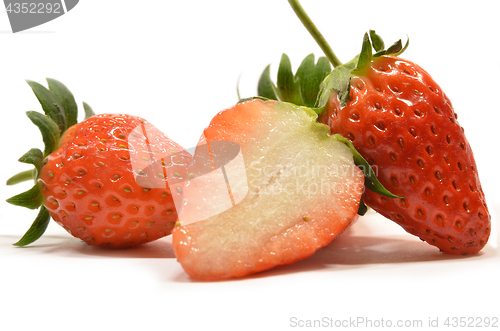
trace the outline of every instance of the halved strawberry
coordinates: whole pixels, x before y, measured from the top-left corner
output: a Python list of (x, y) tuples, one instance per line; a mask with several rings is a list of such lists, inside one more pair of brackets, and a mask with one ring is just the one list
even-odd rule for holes
[(235, 206), (219, 214), (197, 222), (176, 227), (173, 232), (173, 246), (178, 260), (189, 275), (197, 279), (210, 280), (239, 277), (275, 267), (292, 263), (307, 257), (327, 244), (344, 230), (356, 216), (363, 187), (363, 172), (354, 164), (352, 151), (335, 136), (330, 136), (328, 127), (316, 122), (317, 115), (309, 109), (297, 107), (292, 104), (255, 99), (238, 104), (217, 114), (203, 133), (202, 142), (229, 141), (239, 144), (245, 165), (248, 182), (248, 194)]

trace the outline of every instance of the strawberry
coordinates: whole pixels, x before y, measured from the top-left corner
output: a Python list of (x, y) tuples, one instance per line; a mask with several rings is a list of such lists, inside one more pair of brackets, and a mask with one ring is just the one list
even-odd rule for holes
[[(339, 235), (356, 217), (363, 188), (363, 172), (354, 164), (364, 164), (349, 147), (353, 147), (348, 140), (338, 135), (330, 136), (328, 126), (317, 122), (317, 114), (309, 108), (295, 106), (289, 103), (251, 99), (242, 102), (217, 114), (205, 130), (201, 141), (209, 144), (209, 149), (213, 151), (215, 142), (225, 141), (237, 143), (241, 149), (248, 186), (248, 193), (243, 197), (232, 197), (238, 201), (232, 208), (193, 223), (188, 220), (174, 229), (172, 239), (173, 249), (184, 270), (192, 277), (203, 280), (213, 280), (244, 276), (261, 271), (296, 262), (309, 256)], [(187, 207), (191, 201), (200, 201), (195, 192), (193, 197), (184, 197)], [(197, 187), (197, 182), (188, 182), (185, 187)], [(231, 187), (232, 192), (242, 190)]]
[(342, 105), (342, 93), (333, 92), (320, 118), (321, 122), (329, 125), (332, 132), (340, 134), (350, 139), (356, 148), (378, 172), (378, 180), (395, 194), (405, 196), (399, 199), (388, 199), (370, 191), (364, 192), (364, 202), (376, 211), (400, 225), (408, 232), (448, 253), (467, 255), (481, 250), (487, 243), (490, 231), (490, 217), (480, 182), (473, 153), (451, 103), (441, 88), (426, 71), (414, 63), (391, 55), (379, 55), (366, 58), (366, 62), (351, 71), (348, 100)]
[[(389, 198), (370, 190), (364, 191), (363, 201), (371, 208), (400, 225), (408, 232), (448, 253), (465, 255), (479, 252), (487, 243), (491, 227), (491, 221), (472, 151), (450, 101), (441, 88), (424, 69), (413, 63), (398, 57), (408, 46), (399, 41), (386, 50), (382, 39), (373, 30), (365, 35), (361, 53), (345, 65), (340, 62), (300, 5), (297, 0), (288, 0), (295, 12), (323, 50), (335, 69), (323, 79), (314, 104), (320, 122), (331, 126), (331, 134), (339, 134), (347, 138), (376, 171), (380, 183), (395, 195)], [(259, 95), (273, 99), (292, 102), (298, 105), (307, 105), (300, 87), (305, 78), (298, 73), (286, 83), (278, 78), (278, 86), (274, 86), (269, 77), (269, 70), (265, 70), (259, 82)], [(319, 78), (326, 76), (311, 71), (311, 76)]]
[[(190, 158), (183, 149), (140, 117), (118, 114), (93, 115), (89, 106), (84, 104), (88, 119), (76, 125), (76, 106), (73, 96), (65, 86), (54, 80), (48, 79), (49, 89), (34, 82), (28, 82), (41, 103), (46, 115), (35, 112), (27, 112), (28, 117), (40, 128), (45, 144), (45, 152), (32, 148), (19, 161), (33, 164), (36, 170), (34, 176), (36, 183), (32, 189), (9, 199), (10, 203), (34, 209), (41, 206), (39, 214), (31, 228), (16, 245), (22, 246), (32, 243), (43, 234), (51, 217), (72, 235), (91, 245), (116, 248), (133, 246), (158, 239), (171, 233), (177, 218), (172, 195), (163, 173), (146, 173), (149, 163), (145, 161), (154, 151), (169, 155), (162, 160), (166, 166), (182, 173), (183, 163)], [(147, 140), (131, 138), (140, 136), (147, 131)], [(172, 163), (172, 154), (168, 152), (179, 153), (174, 159), (179, 163)], [(148, 177), (153, 185), (149, 185), (143, 179)], [(67, 122), (68, 118), (73, 118), (72, 122)]]

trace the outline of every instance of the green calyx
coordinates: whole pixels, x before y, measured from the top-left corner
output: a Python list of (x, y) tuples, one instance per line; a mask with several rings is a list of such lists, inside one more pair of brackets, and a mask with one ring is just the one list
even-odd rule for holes
[[(404, 47), (401, 40), (399, 40), (391, 46), (385, 50), (385, 45), (382, 39), (373, 29), (368, 32), (364, 34), (362, 48), (360, 53), (357, 57), (357, 61), (356, 66), (351, 72), (358, 74), (363, 74), (366, 69), (370, 66), (372, 59), (385, 55), (397, 56), (403, 53), (407, 48), (409, 44), (409, 40), (408, 39)], [(377, 53), (373, 54), (372, 49)]]
[[(29, 111), (26, 113), (31, 122), (37, 126), (41, 134), (45, 147), (43, 152), (39, 149), (35, 148), (31, 149), (19, 158), (19, 162), (33, 165), (33, 169), (21, 172), (11, 177), (7, 181), (6, 185), (14, 185), (29, 180), (34, 180), (34, 185), (31, 189), (7, 199), (9, 203), (31, 209), (36, 209), (40, 208), (38, 215), (30, 228), (22, 238), (13, 245), (22, 246), (30, 244), (37, 240), (44, 232), (48, 225), (50, 218), (50, 214), (43, 205), (43, 198), (37, 180), (45, 158), (58, 148), (60, 139), (66, 130), (77, 123), (78, 108), (73, 95), (64, 84), (54, 79), (47, 78), (48, 88), (32, 81), (27, 81), (42, 107), (44, 114), (34, 111)], [(84, 103), (85, 115), (86, 119), (94, 114), (92, 110), (88, 105)]]
[(302, 62), (294, 75), (289, 57), (283, 53), (279, 66), (276, 85), (270, 77), (270, 64), (266, 67), (259, 79), (257, 90), (257, 95), (264, 98), (292, 103), (297, 105), (313, 108), (319, 115), (323, 110), (333, 92), (339, 96), (342, 108), (346, 105), (349, 97), (351, 76), (356, 75), (362, 75), (370, 65), (373, 59), (385, 55), (396, 56), (404, 52), (409, 45), (409, 41), (403, 46), (401, 39), (386, 49), (382, 38), (372, 30), (364, 34), (361, 52), (350, 61), (343, 64), (335, 63), (333, 72), (326, 57), (319, 57), (317, 64), (313, 54), (308, 55)]
[(331, 71), (331, 66), (326, 57), (320, 57), (315, 64), (315, 58), (313, 54), (308, 55), (301, 64), (294, 75), (289, 57), (285, 54), (283, 54), (279, 65), (276, 85), (272, 80), (270, 76), (270, 64), (266, 67), (261, 76), (258, 83), (257, 92), (258, 96), (280, 101), (289, 102), (301, 106), (314, 107), (320, 91), (320, 84), (327, 76)]
[(372, 63), (373, 59), (385, 55), (397, 56), (405, 51), (409, 44), (408, 40), (404, 47), (400, 39), (387, 49), (384, 49), (384, 43), (381, 37), (374, 32), (374, 29), (364, 34), (361, 52), (352, 60), (335, 68), (321, 83), (321, 90), (318, 97), (317, 107), (323, 109), (327, 103), (332, 93), (337, 93), (342, 108), (345, 107), (349, 98), (350, 90), (350, 80), (353, 75), (363, 76)]

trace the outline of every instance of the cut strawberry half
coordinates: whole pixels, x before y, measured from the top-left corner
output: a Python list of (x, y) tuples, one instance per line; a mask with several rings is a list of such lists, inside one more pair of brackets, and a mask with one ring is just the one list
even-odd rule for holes
[(189, 275), (197, 279), (210, 280), (239, 277), (295, 262), (311, 255), (320, 248), (326, 245), (346, 228), (356, 216), (364, 184), (363, 172), (354, 164), (352, 151), (335, 136), (329, 136), (329, 127), (316, 122), (317, 115), (312, 110), (287, 103), (254, 99), (239, 104), (218, 114), (204, 131), (202, 141), (232, 141), (240, 146), (244, 161), (248, 186), (248, 194), (233, 207), (203, 220), (176, 227), (173, 233), (173, 247), (178, 260)]

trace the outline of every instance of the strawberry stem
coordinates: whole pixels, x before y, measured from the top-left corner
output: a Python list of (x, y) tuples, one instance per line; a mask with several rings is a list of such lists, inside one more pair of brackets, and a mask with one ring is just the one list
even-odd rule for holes
[(329, 45), (326, 40), (320, 32), (307, 14), (301, 5), (298, 0), (288, 0), (289, 3), (293, 10), (304, 26), (315, 40), (320, 47), (323, 51), (325, 55), (333, 66), (333, 67), (337, 67), (343, 64), (337, 57)]

